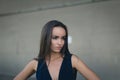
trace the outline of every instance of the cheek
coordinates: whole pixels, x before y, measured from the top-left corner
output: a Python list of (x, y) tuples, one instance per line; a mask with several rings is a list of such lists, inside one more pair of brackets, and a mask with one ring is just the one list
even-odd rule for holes
[(54, 47), (56, 44), (57, 43), (53, 40), (51, 40), (51, 47)]
[(63, 46), (65, 43), (65, 41), (63, 41)]
[(65, 43), (65, 41), (62, 41), (61, 47), (62, 46), (63, 47)]

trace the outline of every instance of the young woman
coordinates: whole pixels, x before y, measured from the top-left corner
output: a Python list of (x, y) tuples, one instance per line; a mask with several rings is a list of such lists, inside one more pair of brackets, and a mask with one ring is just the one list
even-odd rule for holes
[(61, 22), (56, 20), (52, 20), (45, 24), (45, 25), (42, 30), (41, 35), (41, 41), (39, 54), (37, 59), (35, 59), (29, 62), (26, 66), (14, 79), (15, 80), (25, 80), (29, 78), (33, 73), (36, 73), (36, 79), (39, 80), (76, 80), (76, 77), (77, 71), (81, 74), (88, 80), (100, 80), (98, 76), (90, 69), (75, 55), (70, 53), (68, 47), (68, 34), (67, 27)]

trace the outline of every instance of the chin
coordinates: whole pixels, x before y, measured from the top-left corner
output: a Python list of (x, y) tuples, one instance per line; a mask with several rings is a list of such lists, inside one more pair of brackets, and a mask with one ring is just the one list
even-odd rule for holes
[(55, 50), (57, 51), (52, 51), (55, 53), (60, 53), (60, 50)]

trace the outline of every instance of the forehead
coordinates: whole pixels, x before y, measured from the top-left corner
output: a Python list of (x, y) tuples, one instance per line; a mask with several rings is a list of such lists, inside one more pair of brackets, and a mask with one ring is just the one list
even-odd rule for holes
[(61, 27), (57, 26), (59, 27), (54, 27), (52, 31), (52, 35), (65, 36), (66, 34), (65, 29)]

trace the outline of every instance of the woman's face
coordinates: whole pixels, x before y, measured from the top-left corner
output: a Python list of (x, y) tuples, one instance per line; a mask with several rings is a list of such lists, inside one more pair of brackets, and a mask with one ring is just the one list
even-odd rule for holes
[(65, 35), (66, 37), (66, 33), (64, 29), (64, 28), (57, 26), (59, 27), (54, 27), (52, 32), (51, 43), (51, 52), (54, 53), (59, 53), (61, 50), (65, 42), (65, 37), (66, 39)]

